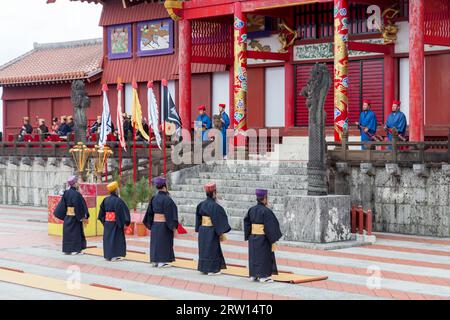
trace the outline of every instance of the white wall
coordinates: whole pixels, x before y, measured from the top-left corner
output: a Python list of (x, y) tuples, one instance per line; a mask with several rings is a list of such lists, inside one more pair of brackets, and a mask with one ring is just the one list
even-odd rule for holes
[(265, 127), (285, 127), (285, 72), (284, 67), (270, 67), (265, 69)]
[[(398, 22), (397, 24), (399, 28), (399, 30), (397, 36), (397, 41), (395, 45), (395, 53), (405, 53), (409, 52), (409, 23), (404, 21), (405, 22)], [(450, 47), (442, 46), (437, 46), (425, 45), (425, 51), (450, 50)]]
[(399, 98), (401, 102), (401, 111), (406, 114), (407, 122), (409, 125), (409, 59), (407, 58), (401, 58), (399, 62), (399, 77), (400, 83), (399, 92)]
[(226, 104), (226, 113), (230, 116), (229, 109), (229, 72), (217, 72), (212, 74), (212, 114), (218, 114), (218, 105), (222, 103)]

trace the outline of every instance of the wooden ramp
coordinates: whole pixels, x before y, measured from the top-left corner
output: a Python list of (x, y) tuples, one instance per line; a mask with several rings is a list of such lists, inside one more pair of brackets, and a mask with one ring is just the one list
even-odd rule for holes
[[(325, 280), (329, 278), (326, 276), (315, 276), (299, 275), (287, 272), (279, 272), (278, 276), (277, 274), (272, 276), (273, 281), (297, 284)], [(222, 270), (222, 273), (228, 275), (244, 277), (249, 277), (249, 270), (244, 266), (238, 266), (230, 264), (227, 264), (227, 269)], [(197, 263), (195, 260), (180, 258), (176, 258), (176, 261), (171, 263), (171, 266), (186, 269), (197, 270)], [(143, 252), (127, 251), (126, 260), (140, 262), (149, 263), (150, 259), (149, 255)], [(103, 256), (103, 248), (91, 247), (83, 251), (86, 254), (98, 256)]]
[(0, 282), (4, 282), (57, 293), (93, 300), (160, 300), (159, 298), (143, 295), (125, 292), (120, 289), (96, 284), (86, 285), (88, 284), (79, 284), (79, 286), (71, 288), (67, 281), (43, 276), (22, 272), (24, 271), (0, 267)]

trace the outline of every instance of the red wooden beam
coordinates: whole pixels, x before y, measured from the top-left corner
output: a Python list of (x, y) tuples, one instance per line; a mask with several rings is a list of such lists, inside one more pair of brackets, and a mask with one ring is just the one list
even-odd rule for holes
[(430, 45), (449, 46), (450, 48), (450, 38), (444, 37), (426, 36), (425, 34), (424, 39), (424, 43)]
[(289, 53), (279, 53), (271, 52), (253, 51), (247, 51), (247, 57), (253, 59), (272, 60), (289, 61)]
[(233, 63), (233, 60), (228, 58), (220, 58), (206, 57), (196, 56), (192, 56), (191, 61), (193, 63), (213, 64), (230, 65)]
[(377, 44), (358, 42), (350, 41), (348, 42), (349, 50), (369, 52), (387, 54), (392, 54), (394, 49), (395, 48), (391, 45), (387, 45)]

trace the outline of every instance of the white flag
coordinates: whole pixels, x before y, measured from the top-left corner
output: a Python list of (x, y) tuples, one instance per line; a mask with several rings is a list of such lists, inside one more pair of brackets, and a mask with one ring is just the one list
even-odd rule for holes
[(148, 82), (148, 95), (147, 93), (148, 100), (148, 108), (149, 124), (152, 129), (153, 129), (158, 147), (161, 149), (161, 138), (159, 130), (159, 116), (157, 103), (156, 98), (153, 91), (153, 86), (152, 82)]
[(108, 88), (106, 84), (104, 84), (102, 88), (103, 94), (103, 108), (101, 124), (99, 141), (99, 145), (102, 146), (106, 144), (108, 134), (112, 132), (112, 126), (111, 117), (107, 95)]

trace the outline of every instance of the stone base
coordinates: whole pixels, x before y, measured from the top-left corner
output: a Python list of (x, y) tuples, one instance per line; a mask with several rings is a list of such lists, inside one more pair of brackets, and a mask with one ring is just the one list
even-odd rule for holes
[(342, 241), (347, 241), (351, 239), (350, 216), (351, 205), (350, 196), (342, 195), (329, 195), (327, 196), (289, 196), (285, 197), (284, 206), (285, 210), (282, 217), (279, 217), (284, 236), (283, 240), (308, 242), (317, 243), (328, 243)]

